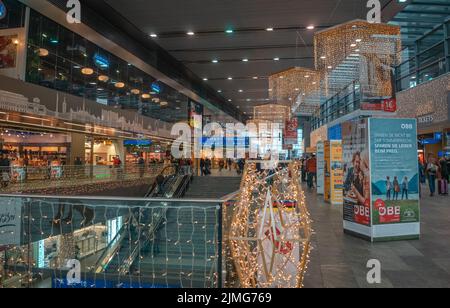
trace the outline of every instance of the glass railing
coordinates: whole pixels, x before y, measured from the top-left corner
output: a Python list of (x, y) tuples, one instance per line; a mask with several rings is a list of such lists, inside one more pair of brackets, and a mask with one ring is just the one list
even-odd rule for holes
[(177, 287), (190, 288), (198, 287), (202, 288), (221, 287), (222, 249), (222, 205), (224, 200), (144, 199), (127, 198), (63, 197), (12, 195), (0, 195), (0, 287), (11, 288), (167, 288)]
[(159, 174), (163, 168), (163, 164), (147, 164), (143, 165), (133, 164), (119, 166), (87, 165), (79, 166), (68, 165), (35, 167), (27, 166), (20, 166), (0, 167), (0, 178), (1, 184), (0, 189), (0, 193), (30, 192), (46, 190), (51, 190), (57, 188), (68, 188), (103, 183), (121, 182), (152, 178)]

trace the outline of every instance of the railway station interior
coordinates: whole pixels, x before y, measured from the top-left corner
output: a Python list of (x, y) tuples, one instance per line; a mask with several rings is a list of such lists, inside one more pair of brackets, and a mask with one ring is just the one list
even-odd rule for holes
[(0, 288), (132, 288), (159, 289), (394, 288), (450, 288), (450, 199), (448, 194), (450, 167), (450, 0), (221, 0), (147, 0), (0, 0)]

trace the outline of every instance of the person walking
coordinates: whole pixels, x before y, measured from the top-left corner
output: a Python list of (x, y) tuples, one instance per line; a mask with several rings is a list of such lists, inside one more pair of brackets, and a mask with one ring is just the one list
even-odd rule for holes
[(407, 200), (409, 199), (408, 195), (409, 185), (408, 177), (405, 176), (402, 182), (402, 200), (406, 199)]
[(146, 166), (144, 158), (141, 156), (143, 155), (139, 156), (137, 163), (138, 163), (139, 174), (140, 178), (143, 178), (144, 177), (145, 169), (145, 164)]
[(386, 198), (387, 200), (391, 200), (391, 191), (393, 187), (389, 176), (387, 176), (386, 181)]
[(219, 172), (222, 172), (223, 168), (224, 170), (225, 165), (225, 161), (222, 159), (220, 159), (219, 162)]
[(439, 164), (440, 166), (440, 179), (438, 184), (439, 186), (439, 193), (442, 195), (448, 195), (448, 184), (449, 172), (447, 162), (445, 158), (444, 157), (440, 160)]
[(317, 170), (317, 161), (314, 155), (307, 161), (306, 166), (308, 187), (311, 189), (315, 187), (314, 183), (315, 183), (316, 174)]
[(8, 186), (9, 185), (10, 177), (10, 162), (8, 158), (2, 153), (0, 156), (0, 162), (1, 182), (1, 186), (4, 188)]
[(431, 153), (428, 158), (428, 162), (426, 168), (426, 173), (428, 178), (430, 193), (430, 197), (434, 196), (436, 189), (436, 176), (439, 170), (439, 167), (437, 166), (435, 158), (434, 158)]
[(205, 174), (205, 160), (206, 159), (202, 158), (200, 160), (200, 166), (201, 176), (204, 176)]
[(394, 178), (393, 184), (394, 192), (393, 196), (393, 200), (398, 200), (399, 196), (399, 193), (401, 189), (400, 188), (400, 184), (398, 180), (398, 178), (396, 175)]

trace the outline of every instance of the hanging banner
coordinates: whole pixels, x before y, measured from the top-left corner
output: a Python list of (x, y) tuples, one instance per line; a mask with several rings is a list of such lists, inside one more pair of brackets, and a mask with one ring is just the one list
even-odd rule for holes
[(371, 223), (370, 202), (370, 171), (368, 141), (368, 126), (367, 119), (349, 121), (342, 124), (342, 136), (343, 158), (344, 168), (343, 211), (344, 229), (349, 232), (354, 232), (363, 235), (368, 238), (371, 236), (370, 227)]
[(325, 178), (325, 162), (324, 143), (322, 142), (318, 142), (317, 145), (317, 194), (322, 195), (324, 194)]
[(284, 138), (284, 144), (289, 145), (293, 145), (298, 143), (298, 118), (295, 117), (290, 120), (286, 121), (285, 125)]
[(19, 198), (2, 198), (0, 201), (1, 204), (0, 209), (0, 246), (16, 245), (20, 245), (21, 233), (21, 225), (22, 219), (21, 215), (22, 203)]
[(343, 202), (343, 176), (342, 153), (342, 142), (339, 140), (331, 140), (330, 143), (330, 163), (331, 167), (330, 172), (330, 183), (331, 187), (330, 202), (335, 205), (341, 205)]
[(192, 128), (196, 128), (203, 129), (203, 105), (200, 104), (195, 102), (196, 101), (189, 100), (188, 109), (188, 114), (189, 124)]
[(417, 123), (415, 119), (382, 119), (374, 118), (369, 120), (370, 152), (370, 164), (372, 188), (372, 221), (373, 225), (372, 240), (416, 239), (420, 236), (420, 217), (419, 174), (417, 158)]

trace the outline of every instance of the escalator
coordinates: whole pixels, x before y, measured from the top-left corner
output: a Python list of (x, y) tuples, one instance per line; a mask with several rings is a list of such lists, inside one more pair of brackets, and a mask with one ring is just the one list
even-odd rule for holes
[[(127, 275), (135, 272), (133, 265), (142, 252), (146, 252), (150, 250), (149, 246), (156, 241), (158, 232), (166, 222), (168, 209), (162, 208), (151, 208), (144, 207), (134, 209), (125, 219), (125, 223), (116, 236), (104, 251), (93, 268), (96, 273)], [(185, 195), (193, 176), (189, 174), (167, 173), (166, 169), (160, 173), (165, 174), (164, 181), (160, 188), (156, 181), (147, 194), (147, 198), (181, 198)]]

